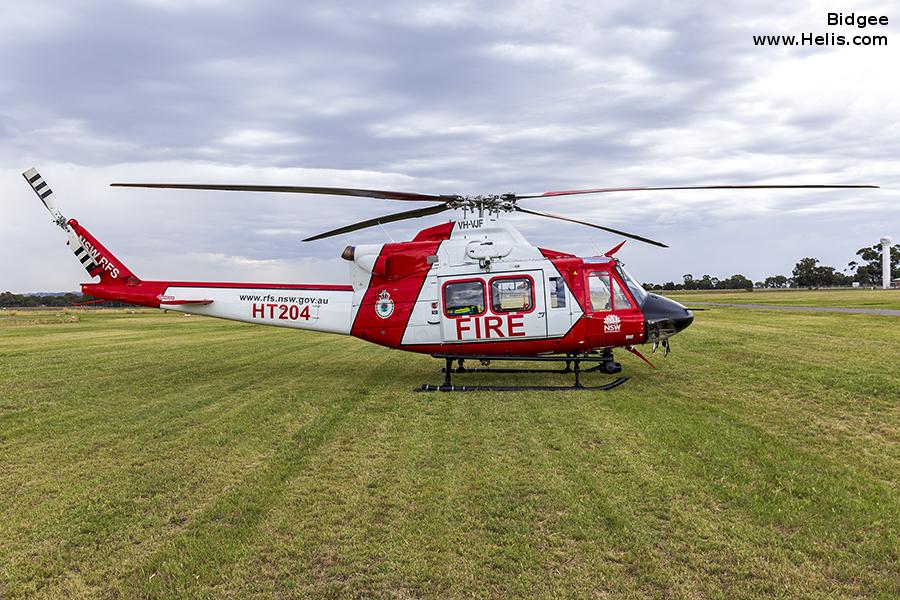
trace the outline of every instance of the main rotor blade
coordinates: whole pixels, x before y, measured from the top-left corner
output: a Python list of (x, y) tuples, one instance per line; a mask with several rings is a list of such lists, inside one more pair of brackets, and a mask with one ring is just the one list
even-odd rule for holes
[(719, 189), (839, 189), (880, 188), (875, 185), (836, 184), (765, 184), (763, 185), (710, 185), (688, 186), (642, 187), (599, 188), (593, 189), (557, 191), (544, 192), (540, 194), (516, 195), (516, 199), (522, 199), (600, 193), (638, 191), (683, 190)]
[(446, 204), (442, 204), (378, 217), (349, 225), (313, 236), (302, 240), (303, 242), (313, 241), (370, 227), (381, 224), (426, 216), (439, 213), (450, 209)]
[(633, 239), (664, 248), (669, 248), (666, 244), (640, 236), (615, 229), (567, 217), (526, 209), (515, 205), (515, 210), (519, 212), (561, 220), (595, 228)]
[(455, 198), (454, 196), (446, 196), (405, 192), (347, 188), (299, 186), (255, 185), (233, 184), (187, 184), (165, 183), (111, 183), (110, 187), (150, 188), (165, 189), (236, 191), (294, 193), (337, 195), (408, 201), (445, 201)]

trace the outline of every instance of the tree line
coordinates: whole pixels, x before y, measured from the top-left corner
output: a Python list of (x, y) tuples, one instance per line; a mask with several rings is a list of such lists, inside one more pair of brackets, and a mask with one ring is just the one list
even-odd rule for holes
[[(857, 250), (858, 259), (849, 262), (845, 272), (839, 271), (833, 267), (820, 264), (818, 259), (806, 256), (796, 264), (790, 277), (783, 275), (770, 276), (761, 281), (754, 282), (740, 273), (721, 279), (707, 274), (697, 279), (690, 273), (683, 275), (683, 281), (679, 283), (671, 281), (659, 284), (645, 282), (644, 287), (651, 290), (685, 290), (810, 288), (851, 286), (855, 282), (863, 286), (875, 286), (881, 283), (881, 267), (882, 245), (877, 244)], [(17, 294), (7, 291), (0, 293), (0, 308), (25, 307), (64, 307), (96, 301), (93, 297), (74, 292), (56, 295)], [(900, 278), (900, 244), (895, 244), (890, 248), (891, 262), (891, 279)], [(129, 306), (122, 303), (105, 301), (96, 303), (96, 306)]]
[[(691, 273), (683, 275), (683, 281), (678, 283), (671, 281), (659, 284), (646, 283), (645, 288), (655, 290), (701, 290), (724, 289), (756, 289), (849, 287), (857, 282), (860, 286), (877, 286), (881, 284), (882, 272), (882, 247), (880, 243), (859, 249), (856, 253), (857, 259), (849, 262), (846, 269), (841, 271), (831, 266), (822, 265), (818, 259), (813, 257), (806, 257), (797, 262), (790, 276), (782, 275), (773, 275), (755, 283), (740, 273), (727, 278), (719, 278), (706, 275), (696, 279)], [(890, 247), (891, 279), (900, 278), (900, 243)]]
[(122, 303), (105, 301), (97, 303), (95, 298), (75, 292), (71, 292), (59, 295), (17, 294), (7, 291), (0, 293), (0, 308), (62, 307), (69, 307), (77, 304), (90, 303), (95, 306), (118, 307), (129, 306)]

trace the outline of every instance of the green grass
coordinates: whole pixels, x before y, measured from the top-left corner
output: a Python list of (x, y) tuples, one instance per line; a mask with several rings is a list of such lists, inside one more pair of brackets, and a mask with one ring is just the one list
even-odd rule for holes
[(76, 323), (65, 315), (0, 324), (0, 598), (30, 596), (167, 597), (476, 596), (829, 597), (900, 595), (900, 360), (900, 320), (894, 317), (722, 309), (698, 313), (695, 324), (673, 340), (673, 353), (654, 372), (626, 353), (620, 358), (632, 380), (611, 392), (419, 394), (412, 387), (441, 380), (436, 361), (340, 337), (156, 313), (84, 312)]
[(747, 304), (765, 304), (807, 306), (900, 309), (900, 289), (882, 290), (860, 289), (837, 289), (833, 290), (757, 290), (673, 291), (661, 292), (667, 296), (684, 303), (695, 301)]

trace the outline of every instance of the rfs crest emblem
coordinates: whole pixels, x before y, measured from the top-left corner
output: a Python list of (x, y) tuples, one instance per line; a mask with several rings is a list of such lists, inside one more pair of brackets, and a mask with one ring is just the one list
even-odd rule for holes
[(383, 319), (389, 318), (394, 313), (394, 303), (390, 296), (389, 292), (387, 290), (383, 290), (378, 296), (375, 305), (375, 311), (378, 316)]
[(621, 328), (621, 319), (617, 315), (613, 314), (608, 314), (604, 319), (604, 332), (611, 333), (615, 333), (620, 332)]

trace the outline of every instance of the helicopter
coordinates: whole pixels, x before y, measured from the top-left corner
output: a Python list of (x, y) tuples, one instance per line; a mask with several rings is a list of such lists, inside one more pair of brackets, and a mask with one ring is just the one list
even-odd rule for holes
[[(346, 246), (340, 256), (349, 263), (350, 285), (142, 280), (76, 220), (62, 216), (52, 190), (34, 167), (22, 174), (67, 237), (69, 247), (90, 276), (100, 281), (80, 284), (83, 294), (99, 299), (244, 322), (347, 335), (393, 349), (428, 354), (444, 361), (444, 382), (439, 385), (423, 384), (422, 391), (475, 391), (589, 389), (609, 390), (627, 381), (625, 376), (599, 386), (584, 386), (581, 372), (595, 371), (612, 376), (622, 372), (621, 364), (615, 361), (613, 349), (624, 349), (656, 368), (636, 347), (648, 344), (669, 354), (671, 337), (692, 325), (694, 313), (674, 300), (647, 292), (616, 257), (625, 240), (600, 256), (584, 257), (532, 245), (504, 216), (514, 212), (575, 223), (662, 248), (668, 245), (639, 235), (585, 221), (520, 206), (520, 201), (602, 193), (678, 190), (796, 189), (875, 188), (871, 185), (717, 185), (597, 188), (545, 192), (536, 194), (444, 195), (349, 188), (231, 184), (113, 183), (112, 187), (287, 193), (361, 197), (410, 202), (431, 202), (428, 206), (365, 220), (305, 238), (305, 243), (388, 223), (461, 210), (461, 217), (423, 229), (407, 242)], [(452, 373), (511, 372), (575, 373), (573, 386), (525, 386), (453, 385)], [(492, 360), (564, 364), (564, 368), (489, 368)], [(481, 362), (481, 367), (466, 368), (465, 360)]]

